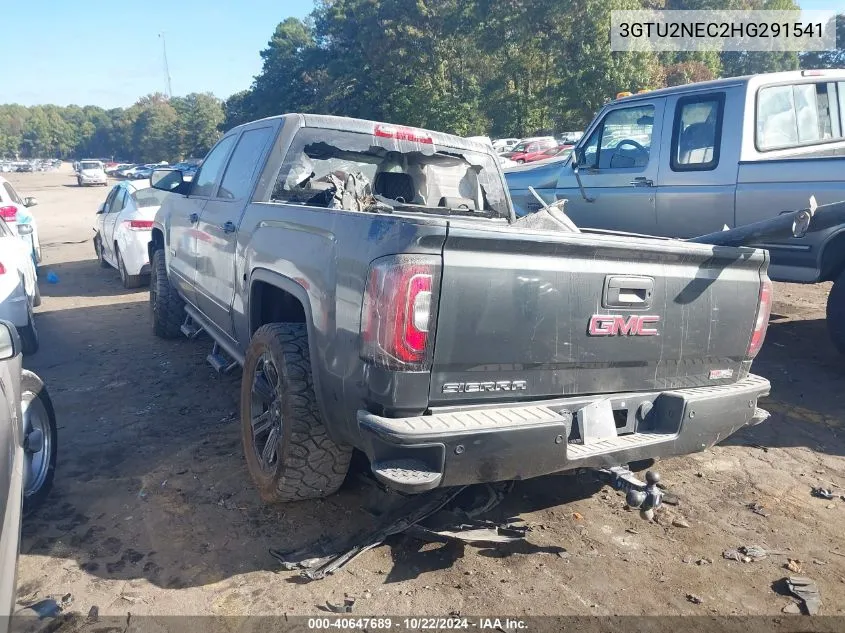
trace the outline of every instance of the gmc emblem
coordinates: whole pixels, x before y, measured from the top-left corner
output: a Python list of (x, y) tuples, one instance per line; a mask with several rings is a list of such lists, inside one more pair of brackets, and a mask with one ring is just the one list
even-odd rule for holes
[(590, 319), (588, 329), (589, 336), (656, 336), (660, 334), (656, 328), (648, 326), (659, 323), (660, 317), (656, 315), (632, 315), (627, 317), (618, 315), (593, 315)]

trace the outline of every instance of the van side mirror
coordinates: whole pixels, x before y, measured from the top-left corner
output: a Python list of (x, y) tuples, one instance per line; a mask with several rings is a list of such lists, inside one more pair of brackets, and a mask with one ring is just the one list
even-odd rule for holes
[(20, 353), (21, 347), (19, 336), (15, 326), (9, 322), (4, 320), (0, 320), (0, 361), (7, 360), (16, 356)]
[(25, 207), (32, 207), (37, 205), (38, 203), (37, 199), (33, 197), (26, 197), (23, 199), (23, 203)]

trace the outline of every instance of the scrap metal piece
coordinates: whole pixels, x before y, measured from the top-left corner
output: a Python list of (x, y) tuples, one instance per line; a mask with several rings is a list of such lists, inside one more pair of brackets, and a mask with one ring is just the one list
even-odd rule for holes
[(336, 604), (326, 601), (325, 605), (328, 610), (335, 613), (351, 613), (356, 602), (356, 598), (345, 597), (343, 603), (344, 604)]
[(820, 591), (814, 581), (808, 577), (796, 576), (791, 576), (786, 579), (787, 586), (790, 592), (802, 601), (802, 605), (807, 615), (817, 615), (821, 607)]
[(400, 533), (441, 509), (461, 492), (465, 487), (436, 489), (429, 494), (407, 497), (394, 509), (385, 515), (385, 521), (382, 525), (362, 531), (343, 541), (323, 545), (321, 549), (329, 553), (315, 558), (313, 550), (308, 551), (281, 552), (274, 549), (269, 550), (270, 555), (277, 559), (285, 570), (299, 569), (303, 577), (312, 580), (322, 579), (338, 570), (365, 552), (379, 545), (388, 537)]
[(688, 239), (688, 242), (728, 246), (745, 246), (768, 240), (783, 238), (802, 238), (808, 233), (816, 232), (845, 223), (845, 201), (837, 202), (825, 205), (817, 205), (812, 197), (808, 208), (783, 213), (773, 218), (738, 227), (724, 231), (720, 231)]
[(511, 543), (524, 540), (528, 530), (527, 526), (500, 525), (489, 521), (478, 521), (471, 524), (454, 525), (443, 529), (433, 529), (420, 525), (410, 526), (405, 532), (408, 536), (430, 542), (443, 542), (458, 541), (473, 544), (498, 544)]

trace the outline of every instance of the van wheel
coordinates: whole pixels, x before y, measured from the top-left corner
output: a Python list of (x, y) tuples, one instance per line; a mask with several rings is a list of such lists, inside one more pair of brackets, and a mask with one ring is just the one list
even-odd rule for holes
[(185, 318), (184, 302), (170, 282), (167, 273), (164, 250), (160, 249), (153, 253), (151, 268), (150, 289), (150, 304), (154, 334), (160, 338), (169, 339), (181, 337), (181, 326)]
[(840, 353), (845, 355), (845, 271), (843, 271), (835, 282), (829, 293), (826, 309), (826, 320), (829, 334), (834, 344)]
[(29, 515), (44, 502), (52, 487), (57, 459), (57, 424), (53, 405), (45, 386), (37, 375), (27, 370), (22, 371), (21, 391), (24, 445), (24, 484), (23, 515)]
[(243, 369), (241, 391), (241, 422), (242, 438), (248, 470), (263, 500), (270, 502), (285, 502), (325, 497), (337, 491), (345, 479), (353, 452), (352, 447), (336, 444), (329, 436), (318, 409), (313, 383), (306, 326), (302, 324), (275, 323), (262, 326), (255, 332), (247, 351)]

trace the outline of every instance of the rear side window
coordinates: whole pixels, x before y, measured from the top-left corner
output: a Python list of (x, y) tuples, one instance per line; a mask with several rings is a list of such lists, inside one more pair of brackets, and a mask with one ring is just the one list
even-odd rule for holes
[(724, 93), (700, 95), (679, 99), (675, 111), (672, 140), (672, 151), (670, 166), (673, 171), (702, 171), (715, 169), (719, 161), (720, 146), (725, 97)]
[(808, 144), (843, 139), (841, 106), (845, 83), (820, 82), (766, 87), (759, 89), (757, 99), (756, 148), (761, 151), (786, 148)]
[(216, 183), (220, 183), (220, 176), (223, 170), (230, 149), (236, 137), (235, 134), (222, 139), (211, 151), (204, 161), (200, 170), (194, 179), (191, 194), (195, 196), (210, 197), (216, 188)]
[(265, 127), (244, 132), (240, 138), (230, 160), (222, 181), (217, 197), (225, 199), (244, 199), (249, 195), (252, 182), (267, 143), (272, 133), (272, 127)]

